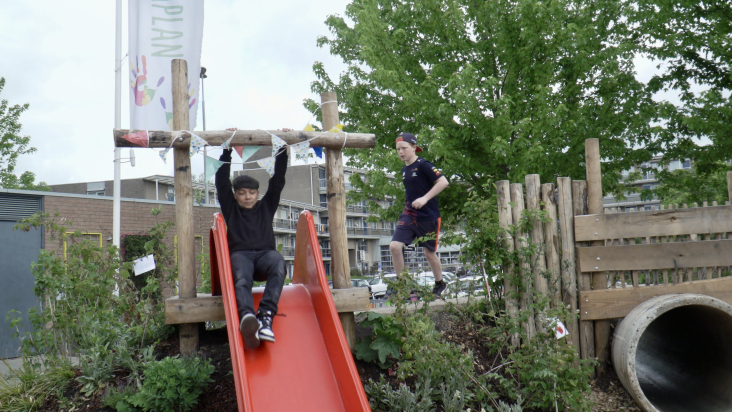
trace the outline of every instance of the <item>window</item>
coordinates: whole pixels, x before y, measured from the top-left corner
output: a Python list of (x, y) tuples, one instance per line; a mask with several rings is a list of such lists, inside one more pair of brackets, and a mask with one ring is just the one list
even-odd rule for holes
[(354, 219), (352, 218), (347, 218), (347, 227), (352, 228), (354, 227)]
[(323, 207), (327, 207), (327, 194), (320, 194), (320, 206)]
[(326, 172), (324, 168), (319, 168), (319, 178), (321, 179), (325, 179), (326, 177)]
[(320, 223), (324, 225), (327, 225), (328, 223), (328, 217), (321, 217), (320, 219)]
[(683, 161), (682, 168), (686, 170), (690, 169), (690, 159), (686, 159)]
[(104, 190), (100, 190), (102, 191), (91, 191), (93, 192), (87, 191), (87, 195), (101, 196), (105, 196), (105, 194)]
[(105, 194), (105, 182), (91, 182), (87, 183), (87, 190), (86, 188), (87, 195), (102, 196), (106, 195)]

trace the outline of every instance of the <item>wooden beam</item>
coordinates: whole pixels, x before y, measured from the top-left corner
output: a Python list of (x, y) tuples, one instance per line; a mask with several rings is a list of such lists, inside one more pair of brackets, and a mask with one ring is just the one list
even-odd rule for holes
[[(603, 214), (601, 171), (601, 163), (599, 139), (594, 138), (585, 140), (585, 154), (586, 174), (588, 185), (588, 210), (589, 214)], [(608, 370), (611, 327), (609, 321), (600, 320), (595, 322), (595, 350), (598, 361), (596, 370), (599, 378), (604, 378)], [(594, 290), (607, 289), (607, 274), (603, 272), (594, 272), (592, 276), (592, 285)], [(591, 246), (603, 245), (602, 241), (591, 242)]]
[[(557, 179), (558, 199), (558, 217), (559, 229), (562, 235), (560, 238), (561, 242), (561, 254), (562, 264), (560, 265), (561, 281), (561, 297), (560, 302), (570, 307), (572, 314), (576, 313), (577, 307), (577, 272), (575, 266), (575, 245), (571, 228), (573, 224), (572, 180), (568, 177), (560, 177)], [(577, 319), (573, 316), (565, 320), (569, 333), (569, 338), (576, 349), (578, 354), (582, 355), (581, 348), (581, 340), (580, 330)], [(552, 189), (551, 196), (555, 195)]]
[[(225, 320), (225, 316), (222, 297), (200, 293), (196, 298), (181, 298), (177, 295), (165, 300), (165, 324), (173, 324), (196, 323), (210, 321), (221, 321)], [(359, 288), (339, 289), (332, 289), (331, 292), (338, 313), (347, 312), (369, 311), (369, 296), (368, 289), (360, 287)]]
[[(182, 298), (196, 298), (195, 262), (195, 243), (193, 223), (193, 198), (191, 164), (188, 148), (175, 147), (174, 152), (174, 171), (177, 248), (178, 277), (179, 293)], [(173, 130), (184, 130), (189, 128), (188, 83), (187, 61), (175, 58), (172, 62), (173, 123)], [(181, 354), (188, 355), (196, 352), (199, 348), (199, 340), (198, 325), (194, 323), (180, 325), (179, 329), (180, 347)]]
[[(516, 231), (514, 239), (514, 246), (515, 250), (519, 251), (519, 262), (518, 273), (523, 287), (519, 291), (520, 300), (519, 303), (521, 311), (528, 315), (529, 322), (522, 322), (522, 326), (526, 334), (526, 339), (532, 339), (536, 334), (533, 309), (531, 304), (532, 302), (533, 281), (529, 259), (524, 254), (528, 247), (528, 233)], [(512, 222), (515, 227), (519, 227), (525, 210), (522, 184), (518, 183), (514, 183), (509, 185), (512, 208)]]
[(608, 289), (599, 291), (580, 291), (581, 303), (581, 320), (611, 319), (624, 317), (637, 306), (643, 302), (654, 297), (669, 294), (695, 293), (715, 297), (732, 305), (732, 277), (726, 277), (709, 280), (697, 281), (672, 285), (644, 286), (629, 288)]
[[(551, 275), (549, 282), (549, 291), (551, 298), (551, 304), (554, 309), (559, 306), (561, 302), (562, 288), (560, 263), (558, 226), (559, 228), (557, 205), (555, 187), (554, 183), (546, 183), (541, 185), (541, 192), (542, 208), (546, 213), (550, 221), (544, 225), (544, 235), (547, 269)], [(576, 334), (573, 339), (576, 340)], [(571, 198), (569, 203), (571, 206)]]
[(578, 216), (575, 220), (575, 240), (580, 241), (592, 241), (608, 239), (616, 239), (644, 237), (670, 236), (703, 233), (732, 232), (732, 206), (709, 207), (643, 211), (632, 213), (622, 213)]
[[(310, 131), (294, 131), (284, 132), (280, 130), (237, 130), (231, 142), (231, 146), (271, 146), (271, 132), (284, 140), (289, 144), (295, 144), (311, 139), (310, 143), (311, 147), (322, 147), (336, 149), (342, 149), (345, 141), (345, 148), (375, 148), (375, 135), (363, 133), (337, 133)], [(191, 135), (188, 131), (179, 132), (175, 131), (148, 131), (150, 148), (165, 148), (170, 147), (173, 140), (177, 138), (174, 148), (189, 148)], [(196, 135), (207, 141), (210, 146), (219, 146), (232, 136), (233, 131), (222, 130), (218, 131), (193, 131)], [(141, 147), (123, 138), (123, 136), (132, 133), (138, 132), (141, 130), (114, 129), (114, 137), (115, 147)]]
[[(582, 359), (591, 359), (595, 358), (594, 332), (594, 321), (579, 321), (580, 333), (580, 346)], [(572, 191), (572, 205), (574, 220), (579, 216), (587, 214), (587, 181), (571, 181)], [(577, 246), (584, 246), (587, 242), (576, 242), (575, 240), (570, 262), (574, 268), (578, 291), (591, 290), (591, 274), (581, 272), (575, 258)], [(562, 226), (562, 233), (570, 233), (572, 225), (566, 227)], [(568, 178), (558, 178), (558, 186), (560, 183), (560, 179), (570, 179)], [(568, 219), (567, 223), (572, 223)], [(594, 378), (594, 370), (592, 375)]]
[[(499, 225), (502, 230), (502, 244), (510, 256), (514, 251), (514, 240), (509, 229), (512, 224), (512, 214), (510, 194), (510, 182), (506, 180), (496, 182), (497, 192)], [(506, 312), (511, 319), (516, 319), (518, 316), (519, 304), (516, 296), (517, 288), (513, 281), (515, 270), (511, 261), (506, 259), (502, 268), (504, 275), (504, 297)], [(514, 332), (509, 339), (513, 347), (519, 347), (520, 343), (520, 336), (518, 332)]]
[[(343, 289), (350, 288), (351, 284), (346, 225), (346, 199), (345, 180), (341, 147), (326, 149), (326, 181), (328, 216), (331, 251), (331, 274), (334, 289)], [(323, 130), (329, 130), (339, 123), (339, 116), (336, 92), (323, 92), (321, 96), (321, 109)], [(356, 339), (355, 330), (355, 318), (353, 313), (346, 312), (338, 314), (351, 351), (355, 348)]]
[(621, 271), (644, 270), (725, 266), (732, 264), (732, 239), (689, 242), (677, 242), (618, 246), (584, 247), (578, 248), (580, 270), (585, 271)]

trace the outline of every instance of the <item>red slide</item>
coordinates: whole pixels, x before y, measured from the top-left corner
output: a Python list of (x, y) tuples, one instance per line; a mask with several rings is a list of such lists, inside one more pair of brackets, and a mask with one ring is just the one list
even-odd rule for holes
[[(263, 342), (257, 349), (245, 349), (239, 329), (239, 319), (233, 285), (225, 222), (220, 213), (215, 214), (210, 236), (212, 279), (212, 295), (222, 294), (225, 312), (239, 412), (292, 411), (306, 412), (371, 411), (328, 287), (312, 215), (306, 210), (300, 215), (297, 227), (293, 283), (284, 287), (273, 324), (276, 343)], [(256, 309), (263, 294), (263, 287), (252, 290)]]

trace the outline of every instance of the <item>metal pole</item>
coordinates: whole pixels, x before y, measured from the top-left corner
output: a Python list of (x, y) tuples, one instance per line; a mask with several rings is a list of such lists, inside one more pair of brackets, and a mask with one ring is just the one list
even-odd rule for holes
[[(121, 72), (122, 26), (122, 0), (116, 0), (116, 22), (115, 47), (115, 128), (121, 128)], [(120, 224), (121, 202), (121, 165), (120, 161), (121, 155), (121, 148), (115, 148), (114, 161), (113, 205), (113, 244), (119, 248), (120, 246)]]
[[(204, 90), (204, 79), (207, 78), (206, 71), (206, 67), (201, 67), (200, 77), (201, 79), (201, 96), (202, 110), (203, 126), (203, 130), (206, 131), (205, 103)], [(204, 146), (204, 180), (205, 200), (205, 204), (209, 204), (209, 187), (208, 180), (205, 173), (206, 169), (207, 161), (207, 146)]]

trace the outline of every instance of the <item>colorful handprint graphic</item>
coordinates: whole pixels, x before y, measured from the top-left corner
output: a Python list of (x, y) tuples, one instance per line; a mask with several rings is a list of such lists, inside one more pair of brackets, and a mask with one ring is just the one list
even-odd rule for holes
[[(159, 101), (165, 112), (166, 117), (166, 121), (171, 129), (173, 129), (173, 117), (172, 108), (168, 111), (164, 97), (160, 97)], [(192, 97), (195, 95), (195, 88), (191, 88), (191, 84), (189, 82), (188, 87), (189, 109), (196, 103), (196, 99)], [(162, 83), (162, 78), (161, 80), (158, 84)]]
[[(153, 89), (148, 86), (146, 63), (146, 57), (143, 55), (138, 58), (138, 56), (135, 57), (135, 62), (130, 61), (131, 72), (133, 81), (130, 84), (133, 91), (135, 104), (138, 106), (144, 106), (150, 103), (154, 97), (157, 89)], [(164, 81), (164, 77), (160, 77), (155, 88), (158, 88)], [(140, 69), (140, 59), (142, 64)]]

